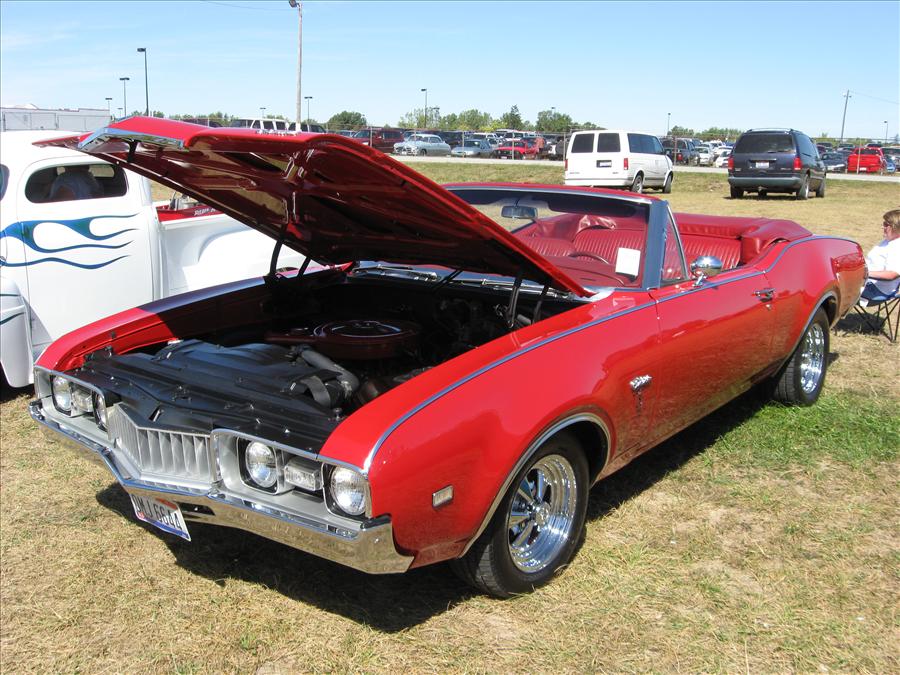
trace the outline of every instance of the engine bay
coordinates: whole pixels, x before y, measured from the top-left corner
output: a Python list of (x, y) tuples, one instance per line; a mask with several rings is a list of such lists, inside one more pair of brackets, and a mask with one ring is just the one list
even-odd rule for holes
[(521, 300), (513, 327), (508, 324), (510, 291), (461, 288), (369, 279), (327, 285), (311, 292), (273, 294), (266, 321), (205, 334), (193, 335), (122, 355), (104, 351), (92, 353), (78, 374), (89, 382), (102, 387), (148, 421), (173, 428), (208, 431), (223, 427), (270, 437), (276, 431), (303, 437), (305, 447), (317, 448), (344, 417), (427, 370), (531, 322), (573, 305), (556, 299), (542, 303), (531, 297)]

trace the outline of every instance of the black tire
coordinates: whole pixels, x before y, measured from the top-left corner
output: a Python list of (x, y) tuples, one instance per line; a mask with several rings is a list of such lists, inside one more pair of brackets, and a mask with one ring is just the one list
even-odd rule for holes
[(730, 194), (732, 199), (739, 199), (743, 198), (744, 190), (738, 187), (730, 186)]
[(638, 173), (634, 178), (630, 190), (631, 192), (640, 194), (643, 192), (644, 182), (644, 178), (642, 173)]
[[(583, 538), (589, 488), (588, 464), (581, 445), (572, 434), (561, 432), (546, 442), (515, 477), (486, 529), (463, 557), (452, 562), (453, 569), (464, 581), (484, 592), (499, 598), (507, 598), (529, 592), (551, 580), (572, 558)], [(556, 480), (547, 483), (543, 497), (534, 498), (531, 479), (544, 471), (546, 476)], [(529, 566), (526, 553), (533, 551), (537, 556), (543, 544), (551, 544), (546, 560), (534, 562), (534, 571), (524, 571)], [(565, 509), (572, 517), (567, 519), (547, 508), (547, 497), (552, 501), (561, 498), (565, 500)], [(517, 537), (526, 536), (522, 547), (515, 547), (514, 531), (519, 525), (523, 526)], [(532, 499), (531, 507), (525, 503), (524, 495)], [(510, 524), (515, 517), (523, 518), (518, 524)], [(541, 504), (535, 509), (530, 509), (538, 500)], [(563, 484), (570, 489), (556, 488)], [(540, 484), (535, 479), (534, 490)]]
[(758, 190), (758, 197), (761, 199), (765, 199), (768, 197), (768, 193), (766, 189), (762, 189)]
[(665, 180), (662, 190), (663, 193), (668, 194), (672, 192), (673, 176), (670, 172)]
[(824, 198), (826, 193), (826, 180), (824, 175), (820, 183), (815, 192), (817, 198)]
[(828, 318), (824, 310), (820, 308), (807, 328), (793, 354), (777, 376), (773, 396), (778, 400), (788, 404), (807, 406), (817, 402), (823, 387), (827, 371), (830, 343)]
[(808, 175), (804, 175), (800, 186), (797, 191), (795, 196), (797, 200), (804, 200), (808, 199), (809, 193), (809, 179)]

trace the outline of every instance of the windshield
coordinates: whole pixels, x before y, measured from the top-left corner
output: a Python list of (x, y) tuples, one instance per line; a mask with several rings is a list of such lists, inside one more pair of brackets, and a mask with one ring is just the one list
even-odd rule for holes
[(752, 134), (745, 134), (739, 139), (734, 149), (734, 154), (745, 153), (789, 153), (794, 152), (793, 140), (789, 133), (756, 133)]
[(477, 148), (481, 146), (481, 141), (475, 140), (467, 140), (464, 144), (465, 147), (473, 147)]
[(369, 138), (371, 132), (368, 130), (360, 130), (353, 135), (353, 137), (358, 138)]
[(638, 288), (642, 282), (650, 206), (648, 202), (621, 198), (544, 190), (460, 187), (450, 190), (499, 225), (512, 233), (523, 243), (546, 258), (585, 287), (607, 287)]

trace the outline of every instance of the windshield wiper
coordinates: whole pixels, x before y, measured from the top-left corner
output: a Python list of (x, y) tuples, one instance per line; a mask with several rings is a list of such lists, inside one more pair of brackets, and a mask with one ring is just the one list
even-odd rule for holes
[(406, 266), (396, 266), (377, 264), (372, 266), (356, 267), (351, 271), (351, 275), (356, 276), (364, 274), (371, 274), (381, 276), (412, 279), (426, 281), (436, 281), (441, 279), (441, 275), (435, 272), (421, 270)]

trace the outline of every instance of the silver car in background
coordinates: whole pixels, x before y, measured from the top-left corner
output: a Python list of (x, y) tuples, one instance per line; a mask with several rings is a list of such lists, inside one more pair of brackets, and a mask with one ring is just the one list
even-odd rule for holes
[(439, 136), (431, 134), (413, 134), (406, 140), (400, 143), (394, 144), (394, 153), (400, 155), (424, 155), (445, 156), (450, 154), (451, 150), (450, 146), (442, 140)]
[(450, 154), (453, 157), (479, 157), (488, 158), (492, 156), (494, 148), (486, 139), (466, 139), (462, 145), (453, 148)]

